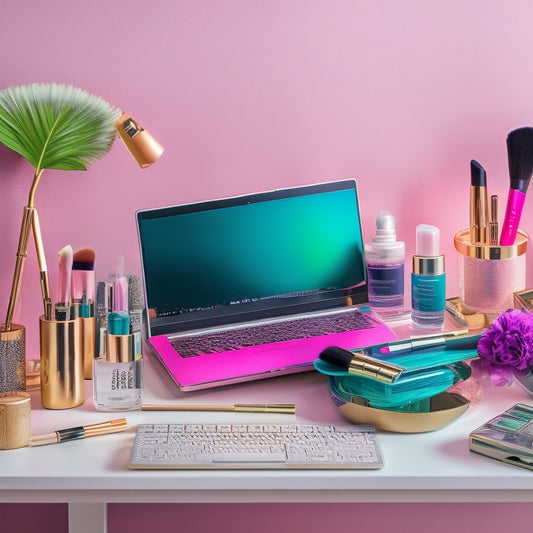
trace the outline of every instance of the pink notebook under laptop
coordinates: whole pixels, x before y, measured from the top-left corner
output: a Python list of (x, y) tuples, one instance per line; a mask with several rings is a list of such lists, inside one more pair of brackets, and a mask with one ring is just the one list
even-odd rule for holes
[(285, 189), (183, 205), (138, 211), (136, 215), (148, 317), (148, 342), (180, 389), (189, 391), (311, 370), (321, 350), (332, 345), (351, 349), (394, 340), (395, 335), (368, 306), (365, 263), (356, 182), (347, 180)]

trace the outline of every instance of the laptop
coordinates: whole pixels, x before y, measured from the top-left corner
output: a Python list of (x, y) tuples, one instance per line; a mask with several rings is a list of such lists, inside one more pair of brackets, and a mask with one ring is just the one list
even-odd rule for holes
[(147, 315), (147, 342), (181, 390), (190, 391), (312, 370), (313, 362), (324, 348), (333, 345), (351, 349), (394, 340), (396, 336), (367, 304), (368, 300), (362, 232), (356, 180), (345, 180), (288, 188), (233, 197), (138, 211), (136, 215)]

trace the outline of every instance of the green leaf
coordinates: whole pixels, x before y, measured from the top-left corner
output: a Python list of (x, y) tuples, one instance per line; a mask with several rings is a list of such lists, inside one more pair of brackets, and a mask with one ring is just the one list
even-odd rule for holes
[(75, 87), (51, 83), (53, 84), (34, 84), (8, 88), (0, 91), (0, 142), (21, 155), (38, 171), (43, 169), (84, 170), (107, 153), (113, 144), (116, 132), (115, 125), (121, 114), (120, 110), (112, 106), (102, 99)]

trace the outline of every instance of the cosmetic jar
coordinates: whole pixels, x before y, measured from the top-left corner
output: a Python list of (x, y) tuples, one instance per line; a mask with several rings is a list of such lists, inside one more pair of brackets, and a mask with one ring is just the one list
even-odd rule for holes
[(526, 231), (518, 230), (514, 245), (506, 246), (482, 244), (470, 244), (470, 230), (465, 229), (455, 235), (454, 244), (461, 257), (460, 266), (459, 285), (460, 299), (464, 313), (481, 313), (498, 314), (514, 307), (513, 294), (526, 289), (526, 253), (528, 238)]
[(0, 450), (5, 450), (18, 448), (26, 446), (31, 435), (31, 397), (27, 392), (16, 392), (0, 393)]
[(65, 409), (75, 407), (84, 403), (85, 395), (83, 360), (81, 353), (81, 345), (79, 319), (59, 321), (55, 320), (47, 320), (41, 315), (40, 320), (41, 385), (41, 402), (43, 407), (50, 409)]
[(26, 391), (26, 371), (25, 348), (25, 330), (24, 326), (13, 324), (11, 328), (8, 332), (1, 325), (0, 330), (0, 393), (15, 391)]
[(93, 402), (98, 411), (112, 411), (141, 410), (143, 397), (143, 361), (142, 354), (136, 353), (135, 344), (135, 336), (129, 333), (130, 320), (127, 312), (113, 312), (108, 315), (109, 332), (106, 338), (106, 356), (94, 359), (93, 392)]
[[(454, 363), (440, 365), (429, 368), (410, 371), (406, 370), (397, 380), (391, 383), (385, 383), (369, 377), (351, 374), (347, 372), (337, 372), (333, 366), (319, 359), (313, 363), (319, 372), (330, 376), (337, 389), (350, 397), (360, 398), (367, 405), (374, 408), (417, 412), (421, 409), (425, 409), (424, 401), (469, 378), (471, 373), (470, 366), (461, 360)], [(433, 352), (438, 357), (443, 352)], [(419, 357), (425, 357), (422, 352)]]

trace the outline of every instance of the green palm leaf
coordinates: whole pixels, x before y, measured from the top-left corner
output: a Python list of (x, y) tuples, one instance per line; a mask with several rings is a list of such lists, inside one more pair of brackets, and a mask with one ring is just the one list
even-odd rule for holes
[(53, 84), (34, 84), (8, 88), (0, 91), (0, 142), (21, 155), (36, 169), (36, 176), (44, 169), (77, 170), (86, 170), (91, 164), (105, 155), (112, 146), (116, 131), (114, 126), (121, 114), (120, 110), (113, 107), (102, 99), (75, 87)]

